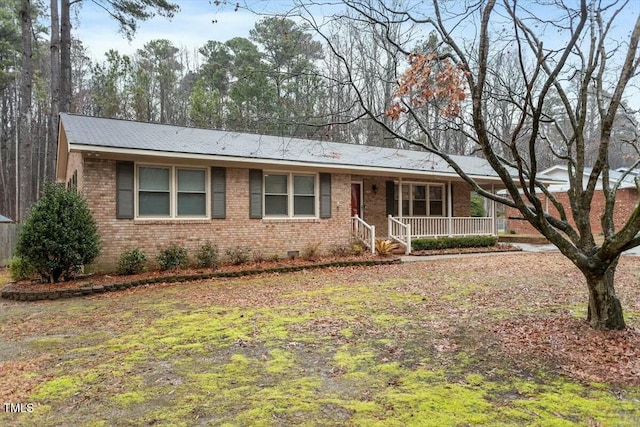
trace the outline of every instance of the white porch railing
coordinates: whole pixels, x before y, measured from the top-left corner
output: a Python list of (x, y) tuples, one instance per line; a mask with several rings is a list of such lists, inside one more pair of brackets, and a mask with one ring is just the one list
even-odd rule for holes
[(396, 220), (411, 227), (411, 238), (431, 237), (452, 236), (487, 235), (494, 235), (494, 229), (493, 218), (489, 217), (403, 217)]
[(356, 215), (352, 217), (352, 233), (354, 238), (362, 243), (372, 251), (370, 252), (374, 255), (376, 250), (375, 245), (375, 225), (370, 225)]
[(391, 215), (388, 215), (388, 233), (390, 239), (400, 243), (406, 247), (405, 252), (408, 256), (411, 252), (412, 225), (409, 223), (404, 223), (399, 221)]

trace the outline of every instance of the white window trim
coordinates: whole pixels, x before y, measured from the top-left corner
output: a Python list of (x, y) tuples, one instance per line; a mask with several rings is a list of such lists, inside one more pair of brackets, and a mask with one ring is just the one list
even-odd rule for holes
[[(263, 209), (262, 216), (265, 219), (298, 219), (302, 220), (315, 219), (319, 219), (319, 173), (314, 173), (294, 172), (271, 170), (267, 171), (263, 171), (263, 176), (272, 175), (287, 175), (287, 209), (288, 215), (275, 215), (266, 213), (266, 179), (263, 179), (262, 196), (262, 205)], [(294, 176), (310, 176), (314, 177), (314, 215), (294, 215)]]
[[(416, 185), (426, 186), (425, 191), (427, 215), (423, 217), (446, 217), (445, 202), (445, 184), (443, 183), (424, 182), (414, 181), (395, 181), (394, 183), (398, 188), (398, 199), (394, 199), (394, 203), (396, 207), (401, 193), (401, 186), (408, 185), (410, 186), (409, 191), (409, 212), (403, 212), (403, 216), (413, 217), (413, 186)], [(431, 199), (430, 198), (429, 187), (441, 187), (442, 191), (442, 197), (440, 200), (443, 206), (442, 215), (431, 215), (430, 206)]]
[[(159, 163), (142, 162), (140, 163), (135, 163), (134, 183), (135, 191), (134, 201), (135, 209), (135, 219), (144, 221), (148, 220), (152, 221), (173, 220), (191, 220), (196, 221), (210, 218), (211, 213), (210, 211), (211, 207), (210, 168), (206, 167), (194, 167), (194, 166)], [(139, 195), (140, 191), (139, 184), (139, 168), (144, 167), (169, 168), (169, 172), (170, 216), (143, 216), (139, 215)], [(201, 216), (178, 216), (177, 211), (178, 187), (177, 182), (178, 176), (177, 169), (196, 170), (200, 170), (205, 172), (205, 215)]]

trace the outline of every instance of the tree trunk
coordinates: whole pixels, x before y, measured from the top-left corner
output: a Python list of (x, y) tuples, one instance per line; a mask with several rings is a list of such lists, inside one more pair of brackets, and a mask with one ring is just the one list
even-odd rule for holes
[(595, 274), (592, 272), (583, 272), (586, 278), (589, 291), (589, 300), (587, 320), (592, 328), (603, 330), (621, 330), (625, 328), (625, 324), (622, 307), (620, 301), (616, 295), (614, 287), (614, 278), (618, 260), (617, 258), (604, 273)]
[(47, 146), (45, 152), (45, 179), (50, 180), (55, 180), (55, 162), (58, 128), (58, 123), (60, 84), (60, 30), (58, 10), (58, 0), (51, 0), (50, 4), (51, 22), (51, 40), (50, 44), (51, 58), (51, 84), (51, 112), (49, 126), (49, 137)]
[(70, 112), (72, 87), (71, 78), (71, 32), (70, 9), (70, 0), (61, 0), (60, 18), (61, 22), (60, 43), (60, 68), (61, 68), (59, 97), (60, 97), (59, 112)]
[(32, 137), (31, 133), (32, 107), (33, 64), (32, 51), (32, 29), (31, 4), (30, 0), (22, 0), (20, 9), (22, 44), (22, 66), (18, 125), (19, 137), (19, 164), (18, 168), (19, 172), (19, 197), (17, 221), (22, 221), (25, 217), (32, 201), (31, 196), (31, 153), (32, 149), (31, 145)]

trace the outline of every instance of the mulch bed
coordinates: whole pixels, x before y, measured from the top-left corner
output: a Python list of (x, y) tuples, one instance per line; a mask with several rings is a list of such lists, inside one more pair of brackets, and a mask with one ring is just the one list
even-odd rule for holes
[(325, 258), (310, 260), (299, 258), (291, 258), (278, 261), (267, 261), (238, 265), (222, 265), (216, 269), (190, 269), (161, 271), (155, 270), (133, 275), (120, 276), (113, 274), (97, 274), (85, 275), (72, 280), (55, 283), (44, 283), (37, 281), (25, 281), (10, 283), (3, 288), (0, 297), (20, 301), (52, 300), (66, 298), (79, 297), (127, 289), (138, 286), (163, 283), (170, 283), (254, 275), (265, 273), (281, 273), (312, 269), (348, 266), (392, 264), (401, 262), (399, 258), (380, 257), (369, 255), (344, 258)]
[[(280, 273), (321, 268), (364, 265), (374, 265), (394, 263), (400, 263), (400, 258), (381, 257), (365, 254), (360, 256), (350, 257), (325, 257), (311, 260), (300, 258), (289, 258), (276, 261), (264, 261), (238, 265), (223, 264), (217, 269), (192, 269), (161, 271), (155, 270), (133, 275), (121, 276), (113, 274), (99, 274), (85, 275), (72, 280), (52, 284), (35, 281), (25, 281), (10, 283), (1, 289), (0, 297), (7, 299), (22, 301), (52, 300), (65, 298), (80, 297), (127, 289), (138, 286), (163, 283), (183, 282), (216, 278), (235, 277), (268, 273)], [(517, 251), (522, 250), (514, 245), (500, 244), (493, 247), (473, 248), (459, 248), (435, 250), (426, 250), (414, 251), (411, 255), (421, 256), (438, 255)]]

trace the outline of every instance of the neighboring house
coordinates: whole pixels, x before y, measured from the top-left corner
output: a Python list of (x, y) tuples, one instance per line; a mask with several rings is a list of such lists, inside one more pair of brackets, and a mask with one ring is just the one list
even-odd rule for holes
[[(614, 208), (614, 223), (616, 227), (621, 227), (628, 219), (639, 201), (635, 180), (637, 173), (633, 171), (625, 176), (623, 168), (609, 171), (609, 178), (610, 186), (614, 186), (620, 180), (620, 184), (616, 196)], [(572, 212), (568, 194), (569, 187), (568, 168), (564, 165), (557, 165), (543, 171), (542, 175), (557, 182), (548, 186), (548, 189), (563, 206), (572, 224)], [(596, 185), (590, 212), (590, 221), (593, 234), (602, 234), (602, 227), (600, 218), (604, 210), (605, 201), (602, 184), (602, 176)], [(531, 224), (523, 218), (521, 213), (516, 209), (507, 207), (506, 214), (508, 220), (507, 231), (519, 234), (540, 234)], [(542, 196), (546, 211), (554, 215), (558, 214), (554, 206), (546, 197)], [(585, 168), (582, 184), (586, 187), (592, 168)]]
[[(391, 238), (407, 244), (407, 237), (488, 234), (495, 234), (495, 215), (485, 218), (470, 218), (470, 188), (443, 160), (426, 152), (241, 133), (65, 114), (60, 114), (56, 180), (77, 188), (85, 197), (97, 223), (102, 240), (102, 252), (93, 270), (111, 270), (124, 251), (140, 247), (152, 260), (163, 247), (175, 242), (193, 252), (208, 240), (216, 244), (223, 256), (226, 249), (244, 246), (265, 257), (293, 255), (316, 245), (322, 250), (349, 245), (355, 237), (371, 249), (373, 237)], [(461, 167), (487, 189), (498, 189), (501, 181), (485, 160), (473, 157), (454, 156)]]
[(7, 266), (13, 255), (13, 253), (17, 244), (18, 236), (20, 228), (13, 220), (0, 214), (0, 268)]

